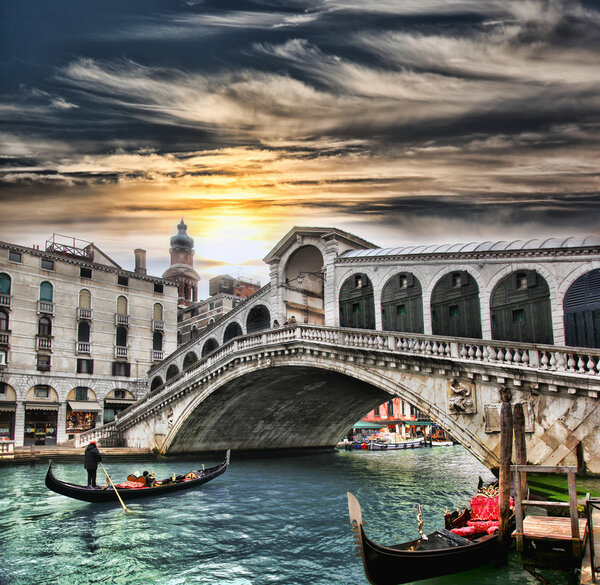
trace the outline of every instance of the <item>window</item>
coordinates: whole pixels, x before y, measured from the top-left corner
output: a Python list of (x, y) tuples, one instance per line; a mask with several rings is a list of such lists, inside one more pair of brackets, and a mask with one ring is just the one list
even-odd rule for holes
[(42, 258), (41, 261), (41, 268), (47, 270), (54, 271), (54, 261), (46, 258)]
[(87, 401), (88, 399), (88, 388), (86, 387), (76, 387), (75, 390), (75, 400), (78, 401)]
[(45, 337), (50, 337), (52, 330), (52, 324), (50, 320), (46, 317), (40, 317), (38, 324), (38, 335)]
[(194, 317), (198, 315), (198, 308), (196, 307), (191, 310), (191, 317)]
[(191, 339), (197, 339), (198, 337), (198, 331), (197, 327), (193, 326), (191, 330)]
[(403, 305), (397, 305), (397, 316), (402, 316), (406, 314), (406, 305), (402, 304)]
[(5, 397), (7, 393), (7, 389), (6, 391), (7, 386), (6, 383), (2, 382), (0, 382), (0, 396)]
[(79, 307), (85, 309), (91, 309), (91, 295), (90, 291), (86, 289), (82, 289), (79, 294)]
[(1, 310), (0, 311), (0, 331), (8, 331), (9, 329), (9, 318), (7, 313)]
[(380, 414), (380, 407), (378, 406), (376, 406), (374, 410), (374, 414), (375, 416), (379, 416)]
[(523, 309), (516, 309), (512, 311), (512, 317), (513, 323), (525, 322), (525, 314)]
[(404, 289), (408, 288), (408, 279), (406, 275), (405, 274), (401, 274), (398, 278), (399, 282), (399, 288)]
[(9, 253), (9, 261), (20, 263), (22, 262), (22, 256), (20, 252), (18, 252), (10, 250)]
[(389, 400), (391, 401), (388, 401), (388, 416), (390, 417), (394, 416), (394, 405), (393, 400)]
[(355, 275), (355, 288), (361, 288), (362, 286), (362, 275)]
[(39, 385), (34, 388), (34, 397), (37, 398), (49, 398), (49, 387), (47, 386)]
[(126, 399), (126, 392), (125, 390), (117, 389), (115, 390), (114, 391), (114, 398), (119, 399)]
[(521, 272), (516, 274), (516, 289), (519, 290), (523, 290), (527, 289), (528, 280), (527, 279), (527, 275), (525, 272)]
[(182, 344), (183, 336), (182, 338), (182, 334), (179, 330), (177, 333), (177, 344), (180, 345)]
[(449, 309), (449, 317), (452, 318), (458, 318), (459, 316), (459, 309), (458, 305), (450, 305), (448, 309)]
[(128, 303), (127, 298), (123, 296), (119, 296), (117, 300), (117, 313), (121, 315), (126, 315), (128, 311)]
[(215, 306), (215, 304), (216, 303), (212, 302), (210, 303), (209, 304), (209, 310), (213, 310)]
[(92, 277), (92, 269), (90, 268), (84, 267), (80, 267), (80, 277), (82, 278), (86, 278), (91, 279)]
[(93, 360), (89, 359), (77, 358), (77, 373), (88, 374), (93, 374)]
[(51, 283), (45, 281), (40, 284), (40, 298), (39, 300), (47, 302), (53, 302), (53, 287)]
[(124, 376), (128, 377), (130, 374), (130, 364), (126, 362), (113, 362), (113, 376)]
[(118, 285), (127, 287), (128, 285), (128, 277), (120, 275), (118, 275), (118, 281), (117, 279)]
[(127, 330), (123, 327), (118, 327), (116, 330), (116, 345), (119, 347), (127, 347)]
[(451, 284), (452, 288), (460, 288), (462, 280), (461, 278), (461, 274), (460, 272), (456, 272), (451, 274)]
[(0, 294), (9, 295), (10, 295), (11, 291), (11, 279), (9, 275), (1, 272), (0, 277)]
[(155, 303), (154, 305), (153, 312), (153, 316), (154, 320), (158, 321), (162, 321), (163, 319), (163, 308), (161, 304), (159, 303)]
[(360, 304), (358, 303), (353, 303), (352, 308), (353, 313), (356, 313), (354, 314), (360, 313)]
[(164, 285), (161, 283), (154, 283), (154, 292), (157, 293), (163, 293), (164, 291)]
[(157, 331), (155, 331), (153, 335), (153, 350), (156, 351), (162, 351), (163, 339), (163, 337), (161, 333)]
[(47, 354), (38, 354), (37, 357), (37, 369), (41, 371), (46, 371), (50, 370), (51, 366), (51, 356)]
[(77, 341), (82, 342), (89, 343), (90, 339), (90, 328), (89, 323), (85, 322), (79, 322), (78, 329), (78, 336)]

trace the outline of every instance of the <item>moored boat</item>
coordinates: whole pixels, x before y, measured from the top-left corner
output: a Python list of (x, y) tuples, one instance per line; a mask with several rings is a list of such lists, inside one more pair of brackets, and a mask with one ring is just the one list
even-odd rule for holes
[[(425, 536), (422, 532), (419, 539), (389, 546), (377, 544), (365, 534), (360, 505), (356, 497), (348, 491), (348, 502), (350, 521), (354, 535), (356, 551), (361, 557), (366, 577), (371, 585), (397, 585), (469, 570), (494, 562), (502, 557), (504, 550), (497, 529), (497, 521), (479, 519), (475, 510), (466, 509), (446, 515), (446, 528), (441, 528)], [(497, 513), (497, 500), (490, 502), (483, 499), (496, 496), (480, 493), (470, 502), (479, 506), (484, 518), (488, 516), (494, 507)]]
[(61, 481), (54, 476), (52, 470), (52, 462), (50, 462), (45, 479), (45, 483), (48, 488), (56, 493), (79, 500), (92, 503), (111, 502), (119, 503), (118, 494), (122, 500), (130, 500), (176, 493), (185, 490), (192, 489), (210, 481), (223, 474), (228, 468), (231, 453), (228, 449), (224, 461), (218, 465), (209, 468), (192, 471), (175, 479), (169, 478), (157, 482), (151, 487), (142, 487), (135, 481), (129, 481), (121, 487), (117, 484), (118, 495), (111, 486), (104, 488), (93, 488)]
[(374, 441), (369, 443), (369, 450), (388, 450), (411, 449), (423, 446), (423, 438), (418, 438), (416, 439), (409, 439), (402, 441), (394, 442), (378, 441)]

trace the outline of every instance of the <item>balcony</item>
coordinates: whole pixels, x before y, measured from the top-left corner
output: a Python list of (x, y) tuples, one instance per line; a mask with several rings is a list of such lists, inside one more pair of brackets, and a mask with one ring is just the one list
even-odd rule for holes
[(42, 313), (52, 315), (54, 315), (54, 304), (53, 302), (43, 301), (39, 300), (38, 303), (37, 313), (39, 314)]
[(115, 346), (115, 358), (122, 358), (127, 359), (128, 357), (128, 348), (126, 347), (119, 346)]
[(158, 362), (163, 360), (164, 358), (164, 352), (161, 350), (153, 350), (152, 353), (152, 361), (154, 362)]
[(93, 313), (92, 309), (79, 307), (77, 309), (77, 319), (80, 320), (92, 320), (92, 317)]
[(7, 294), (0, 294), (0, 307), (4, 307), (9, 308), (11, 307), (11, 299), (12, 299), (11, 295)]
[(116, 315), (115, 313), (115, 325), (119, 326), (129, 326), (130, 319), (130, 315), (128, 314), (121, 314), (117, 313)]
[(163, 320), (157, 320), (153, 319), (152, 322), (152, 330), (155, 331), (164, 331), (165, 329), (165, 321)]
[(47, 350), (52, 351), (52, 345), (53, 339), (48, 337), (38, 337), (40, 336), (36, 337), (36, 350)]
[(89, 354), (91, 353), (91, 343), (89, 342), (83, 342), (77, 341), (76, 343), (76, 347), (75, 349), (76, 353)]
[(4, 332), (0, 332), (0, 345), (9, 345), (10, 334), (11, 333), (6, 331)]

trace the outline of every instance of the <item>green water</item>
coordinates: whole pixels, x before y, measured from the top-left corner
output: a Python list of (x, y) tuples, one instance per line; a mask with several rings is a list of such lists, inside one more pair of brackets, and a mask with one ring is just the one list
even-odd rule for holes
[[(339, 452), (265, 459), (241, 459), (234, 453), (227, 473), (200, 488), (176, 495), (128, 503), (134, 514), (125, 514), (118, 505), (84, 503), (52, 493), (44, 486), (45, 465), (0, 467), (0, 585), (175, 584), (288, 585), (367, 585), (360, 560), (354, 556), (345, 492), (351, 491), (360, 499), (369, 536), (385, 545), (417, 537), (414, 505), (421, 502), (426, 533), (442, 525), (444, 509), (467, 504), (477, 485), (478, 476), (492, 480), (492, 475), (461, 446), (393, 452)], [(538, 582), (522, 569), (515, 554), (508, 567), (497, 569), (490, 567), (445, 578), (419, 582), (425, 585), (468, 585), (533, 584)], [(209, 461), (167, 460), (155, 463), (107, 463), (107, 468), (116, 480), (123, 480), (129, 472), (151, 469), (158, 477), (182, 473)], [(56, 464), (55, 476), (76, 483), (84, 483), (86, 476), (82, 465)]]

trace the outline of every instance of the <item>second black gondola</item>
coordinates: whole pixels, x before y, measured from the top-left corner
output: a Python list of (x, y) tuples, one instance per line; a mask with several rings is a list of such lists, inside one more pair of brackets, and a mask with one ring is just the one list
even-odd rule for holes
[[(192, 473), (197, 476), (192, 479), (183, 479), (179, 481), (165, 480), (152, 487), (135, 488), (131, 487), (117, 487), (118, 493), (123, 500), (131, 500), (149, 497), (171, 494), (196, 487), (208, 482), (223, 474), (228, 468), (230, 457), (230, 451), (228, 450), (224, 461), (218, 465), (204, 470), (196, 470)], [(119, 503), (117, 495), (112, 487), (91, 489), (85, 486), (65, 482), (58, 479), (52, 474), (52, 462), (50, 462), (45, 479), (46, 486), (51, 490), (59, 494), (79, 500), (92, 503), (111, 502)]]

